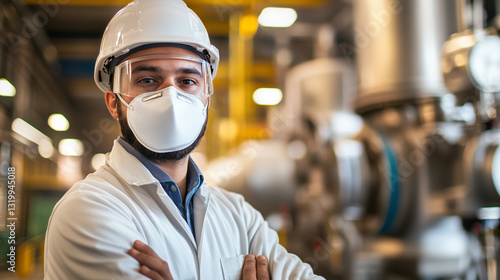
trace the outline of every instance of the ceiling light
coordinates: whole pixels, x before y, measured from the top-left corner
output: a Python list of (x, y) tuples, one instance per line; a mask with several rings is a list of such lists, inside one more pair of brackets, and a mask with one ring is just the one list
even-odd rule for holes
[(16, 89), (7, 79), (3, 78), (1, 79), (0, 80), (0, 96), (5, 96), (12, 97), (16, 95)]
[(103, 153), (98, 153), (94, 155), (91, 160), (91, 164), (95, 171), (96, 170), (98, 169), (105, 164), (105, 154)]
[(35, 143), (41, 145), (39, 144), (43, 141), (50, 141), (51, 143), (51, 139), (27, 122), (20, 118), (17, 118), (13, 121), (12, 126), (12, 130), (18, 134), (31, 141)]
[(258, 19), (259, 24), (266, 27), (289, 27), (295, 22), (297, 18), (297, 14), (295, 10), (291, 8), (285, 8), (269, 7), (264, 9), (259, 16)]
[(80, 140), (76, 139), (64, 139), (60, 141), (58, 149), (59, 149), (59, 153), (65, 156), (82, 156), (83, 154), (84, 149), (83, 144)]
[(500, 208), (498, 207), (486, 207), (478, 210), (478, 218), (481, 220), (498, 220), (500, 217)]
[(281, 90), (277, 88), (259, 88), (254, 92), (253, 97), (254, 102), (259, 105), (276, 105), (280, 103), (282, 99), (283, 96)]
[(51, 141), (45, 139), (41, 141), (40, 142), (38, 146), (38, 151), (40, 155), (44, 158), (51, 158), (54, 152), (54, 148)]
[(48, 119), (48, 123), (50, 127), (56, 131), (67, 131), (69, 127), (69, 123), (65, 116), (61, 114), (52, 114)]
[[(52, 140), (30, 124), (20, 118), (16, 118), (12, 124), (12, 130), (25, 139), (38, 144), (38, 151), (41, 156), (45, 158), (50, 158), (53, 154), (53, 150)], [(30, 142), (23, 141), (24, 144), (28, 145)], [(21, 141), (21, 138), (17, 139)]]

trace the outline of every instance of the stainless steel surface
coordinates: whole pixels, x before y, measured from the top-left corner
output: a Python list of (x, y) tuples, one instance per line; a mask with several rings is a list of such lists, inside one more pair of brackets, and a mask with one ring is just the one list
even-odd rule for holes
[(447, 92), (442, 82), (440, 66), (441, 46), (451, 34), (457, 31), (456, 17), (455, 13), (456, 7), (455, 1), (438, 1), (432, 0), (406, 1), (377, 0), (369, 1), (356, 0), (354, 4), (354, 34), (355, 38), (359, 81), (359, 90), (355, 103), (356, 112), (363, 112), (376, 108), (384, 107), (386, 103), (399, 104), (411, 100), (426, 98), (440, 97)]
[(500, 145), (500, 131), (495, 130), (493, 131), (487, 131), (483, 133), (476, 139), (472, 139), (470, 144), (475, 145), (473, 158), (471, 159), (472, 165), (468, 171), (472, 173), (469, 178), (473, 181), (467, 183), (470, 187), (470, 195), (469, 199), (474, 199), (475, 201), (471, 202), (478, 206), (470, 210), (474, 212), (475, 216), (480, 207), (495, 207), (499, 206), (500, 198), (500, 194), (496, 185), (495, 187), (494, 176), (500, 172), (500, 167), (494, 164), (495, 157)]
[[(490, 29), (476, 31), (470, 30), (465, 30), (459, 33), (452, 34), (448, 40), (442, 45), (441, 69), (446, 87), (448, 91), (456, 95), (457, 99), (457, 104), (473, 103), (478, 101), (479, 97), (476, 91), (480, 88), (472, 76), (471, 63), (471, 51), (481, 39), (487, 36), (497, 36), (497, 31), (493, 28), (488, 28)], [(489, 62), (485, 62), (481, 64), (486, 64)]]
[(283, 114), (287, 117), (286, 128), (286, 133), (297, 132), (303, 124), (304, 118), (312, 120), (315, 122), (323, 122), (331, 117), (332, 112), (351, 112), (350, 107), (352, 103), (352, 98), (356, 82), (353, 66), (342, 59), (324, 58), (320, 58), (297, 65), (288, 71), (285, 81), (285, 91), (287, 95)]
[(444, 43), (442, 48), (443, 52), (441, 60), (441, 67), (445, 84), (448, 90), (456, 95), (458, 100), (458, 104), (462, 104), (473, 101), (475, 88), (469, 76), (468, 70), (467, 68), (470, 49), (473, 47), (476, 42), (476, 38), (474, 34), (471, 30), (466, 30), (461, 33), (457, 33), (452, 35), (449, 40)]

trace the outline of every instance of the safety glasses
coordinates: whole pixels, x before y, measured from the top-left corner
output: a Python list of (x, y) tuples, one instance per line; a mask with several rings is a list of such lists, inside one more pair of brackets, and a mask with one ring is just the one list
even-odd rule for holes
[(127, 60), (119, 64), (115, 69), (113, 83), (113, 92), (119, 94), (129, 96), (134, 98), (144, 93), (153, 92), (172, 86), (181, 92), (195, 96), (204, 102), (213, 92), (213, 87), (210, 66), (208, 62), (200, 58), (188, 55), (178, 54), (153, 54), (138, 57)]

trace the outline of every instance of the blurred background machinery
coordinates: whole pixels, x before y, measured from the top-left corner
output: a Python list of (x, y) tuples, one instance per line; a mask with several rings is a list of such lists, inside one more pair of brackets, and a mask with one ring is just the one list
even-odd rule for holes
[[(330, 258), (329, 271), (342, 279), (500, 279), (498, 272), (498, 224), (500, 205), (499, 165), (498, 94), (500, 87), (500, 39), (495, 28), (485, 28), (483, 1), (374, 1), (354, 1), (354, 25), (356, 44), (345, 50), (356, 53), (358, 86), (352, 108), (362, 119), (362, 125), (351, 115), (351, 120), (345, 119), (343, 125), (359, 130), (349, 136), (334, 132), (340, 128), (335, 118), (330, 118), (330, 136), (327, 141), (317, 138), (316, 144), (324, 148), (308, 155), (312, 158), (318, 158), (323, 171), (324, 192), (333, 198), (332, 211), (324, 211), (327, 241), (321, 249), (342, 256)], [(320, 120), (315, 127), (314, 134), (321, 134)], [(340, 112), (335, 105), (330, 113)], [(468, 22), (467, 14), (473, 15)]]
[[(328, 279), (499, 279), (500, 157), (499, 105), (500, 79), (500, 2), (496, 0), (216, 0), (184, 0), (200, 15), (222, 56), (210, 110), (210, 124), (203, 142), (192, 156), (201, 168), (207, 181), (217, 186), (241, 193), (278, 232), (282, 245), (312, 265), (314, 271)], [(102, 95), (93, 82), (93, 66), (102, 34), (108, 21), (129, 0), (0, 0), (0, 279), (42, 279), (43, 238), (49, 216), (55, 203), (73, 183), (99, 166), (119, 132), (117, 123), (107, 112)], [(6, 272), (11, 233), (16, 237), (17, 274)], [(15, 182), (15, 202), (8, 196), (9, 180)], [(9, 218), (16, 218), (16, 229), (9, 228)]]

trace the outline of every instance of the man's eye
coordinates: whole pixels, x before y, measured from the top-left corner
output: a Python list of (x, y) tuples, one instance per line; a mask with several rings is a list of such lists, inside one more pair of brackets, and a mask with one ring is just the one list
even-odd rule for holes
[(181, 79), (181, 84), (186, 85), (195, 85), (198, 83), (195, 80), (191, 79), (183, 79), (182, 81)]
[(139, 79), (137, 83), (140, 84), (147, 84), (147, 85), (155, 83), (155, 80), (152, 78), (141, 78), (143, 79)]

